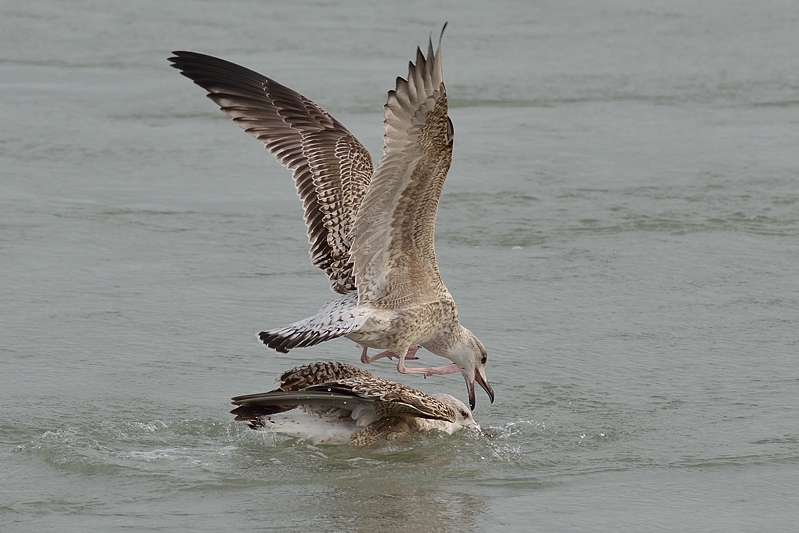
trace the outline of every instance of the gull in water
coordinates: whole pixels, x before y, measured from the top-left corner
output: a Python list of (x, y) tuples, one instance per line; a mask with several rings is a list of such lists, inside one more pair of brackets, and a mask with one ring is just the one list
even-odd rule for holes
[(253, 429), (268, 429), (316, 443), (362, 446), (380, 441), (393, 440), (417, 433), (437, 430), (451, 435), (464, 428), (482, 432), (467, 406), (456, 398), (447, 394), (430, 395), (396, 382), (377, 377), (362, 369), (340, 362), (316, 362), (297, 367), (283, 373), (277, 380), (279, 388), (269, 392), (233, 397), (232, 402), (237, 407), (230, 412), (236, 415), (236, 420), (248, 422)]
[[(471, 408), (475, 406), (474, 381), (486, 391), (492, 403), (495, 395), (485, 376), (487, 352), (479, 338), (461, 324), (454, 300), (440, 278), (434, 247), (435, 218), (442, 188), (451, 163), (454, 131), (448, 112), (440, 40), (435, 52), (430, 39), (426, 56), (418, 47), (415, 62), (410, 62), (407, 79), (398, 77), (383, 109), (384, 149), (376, 169), (367, 150), (344, 126), (311, 100), (263, 75), (224, 60), (192, 52), (178, 51), (169, 60), (181, 73), (208, 91), (208, 96), (246, 132), (263, 142), (268, 150), (291, 171), (303, 206), (312, 263), (327, 274), (333, 291), (340, 295), (309, 318), (258, 334), (262, 343), (284, 354), (293, 348), (310, 346), (344, 336), (363, 346), (361, 361), (368, 364), (382, 357), (398, 358), (397, 371), (427, 376), (460, 372), (465, 379)], [(453, 362), (447, 366), (406, 367), (405, 358), (414, 359), (419, 346)], [(368, 348), (384, 350), (375, 356), (368, 356)]]

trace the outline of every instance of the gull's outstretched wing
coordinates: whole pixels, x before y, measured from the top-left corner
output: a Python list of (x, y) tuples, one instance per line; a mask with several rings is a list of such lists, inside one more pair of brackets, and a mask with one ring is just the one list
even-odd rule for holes
[(248, 133), (264, 143), (265, 147), (284, 165), (292, 171), (296, 187), (303, 204), (312, 264), (326, 272), (334, 292), (345, 293), (356, 288), (349, 258), (351, 228), (373, 173), (372, 160), (367, 150), (347, 129), (320, 107), (302, 95), (261, 74), (224, 60), (194, 52), (176, 51), (169, 60), (181, 73), (208, 91), (208, 96), (238, 125)]
[(443, 80), (440, 42), (435, 52), (430, 40), (427, 56), (418, 48), (415, 64), (410, 62), (407, 79), (397, 78), (396, 89), (389, 92), (384, 111), (384, 150), (368, 190), (354, 222), (351, 252), (360, 303), (386, 308), (399, 308), (409, 304), (436, 301), (448, 294), (440, 279), (434, 249), (434, 226), (439, 199), (452, 157), (454, 129), (448, 115), (447, 97)]

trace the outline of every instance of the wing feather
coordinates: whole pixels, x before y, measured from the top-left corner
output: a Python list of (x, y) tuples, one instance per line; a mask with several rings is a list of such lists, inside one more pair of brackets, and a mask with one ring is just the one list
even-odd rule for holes
[(316, 362), (296, 367), (285, 372), (278, 378), (279, 388), (268, 392), (233, 397), (231, 401), (236, 407), (231, 412), (240, 421), (249, 421), (253, 427), (257, 426), (259, 417), (272, 415), (290, 410), (297, 406), (305, 406), (318, 409), (338, 409), (344, 412), (350, 412), (359, 425), (366, 425), (378, 420), (386, 421), (409, 417), (456, 422), (457, 416), (452, 407), (436, 398), (411, 387), (375, 376), (369, 372), (345, 363), (333, 362)]
[(455, 413), (451, 408), (437, 399), (414, 388), (369, 374), (339, 379), (326, 384), (316, 385), (305, 390), (324, 390), (344, 394), (348, 391), (362, 398), (368, 398), (374, 400), (377, 418), (408, 415), (428, 419), (443, 420), (451, 422), (455, 420)]
[(417, 49), (416, 63), (410, 63), (407, 79), (397, 78), (395, 89), (389, 92), (384, 109), (384, 149), (369, 188), (357, 214), (353, 228), (351, 253), (360, 303), (386, 308), (396, 308), (438, 300), (448, 294), (440, 278), (434, 250), (434, 231), (437, 208), (444, 182), (452, 159), (453, 131), (448, 115), (447, 98), (443, 79), (440, 43), (434, 52), (431, 39), (426, 57), (421, 48)]
[(345, 293), (356, 288), (349, 257), (350, 233), (355, 217), (369, 184), (373, 170), (371, 156), (361, 143), (340, 123), (315, 103), (296, 92), (261, 74), (221, 59), (192, 52), (178, 51), (168, 60), (184, 75), (208, 91), (208, 96), (238, 125), (262, 143), (281, 163), (292, 171), (298, 194), (303, 204), (312, 264), (326, 272), (334, 292)]

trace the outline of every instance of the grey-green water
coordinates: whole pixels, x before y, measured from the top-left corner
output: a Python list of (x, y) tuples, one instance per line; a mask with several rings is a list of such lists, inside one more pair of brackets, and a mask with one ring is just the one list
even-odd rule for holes
[[(349, 1), (324, 3), (212, 2), (0, 2), (0, 385), (0, 527), (5, 531), (606, 531), (793, 531), (799, 518), (799, 5), (794, 2), (397, 2), (376, 8)], [(299, 362), (333, 358), (355, 363), (360, 349), (346, 339), (281, 356), (258, 344), (256, 332), (306, 316), (329, 298), (325, 277), (310, 266), (300, 209), (289, 174), (165, 62), (173, 48), (224, 56), (273, 77), (312, 98), (346, 124), (378, 156), (381, 146), (381, 104), (415, 51), (446, 19), (444, 70), (456, 132), (455, 159), (441, 204), (437, 234), (438, 262), (463, 318), (489, 348), (488, 375), (498, 395), (494, 406), (480, 395), (475, 416), (496, 438), (430, 436), (367, 449), (317, 447), (251, 431), (230, 421), (229, 396), (269, 389), (275, 375)], [(460, 377), (399, 377), (385, 361), (371, 370), (422, 388), (465, 396)]]

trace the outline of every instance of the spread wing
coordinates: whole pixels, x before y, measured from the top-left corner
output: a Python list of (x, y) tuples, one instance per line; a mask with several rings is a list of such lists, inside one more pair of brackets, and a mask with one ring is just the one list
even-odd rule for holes
[(356, 288), (349, 257), (350, 243), (349, 236), (355, 216), (367, 189), (373, 172), (372, 160), (367, 150), (347, 129), (320, 107), (300, 94), (256, 72), (224, 60), (193, 52), (177, 51), (169, 60), (181, 73), (208, 91), (208, 96), (238, 125), (261, 142), (284, 165), (292, 171), (298, 194), (303, 204), (312, 264), (326, 272), (334, 292), (345, 293)]
[(397, 308), (413, 303), (435, 301), (448, 294), (440, 279), (434, 249), (435, 220), (439, 199), (452, 158), (453, 130), (448, 114), (447, 98), (443, 80), (440, 42), (435, 53), (430, 40), (426, 57), (418, 48), (415, 64), (410, 62), (407, 80), (397, 77), (396, 89), (389, 92), (384, 111), (384, 150), (355, 221), (351, 252), (360, 304), (369, 304), (385, 308)]

